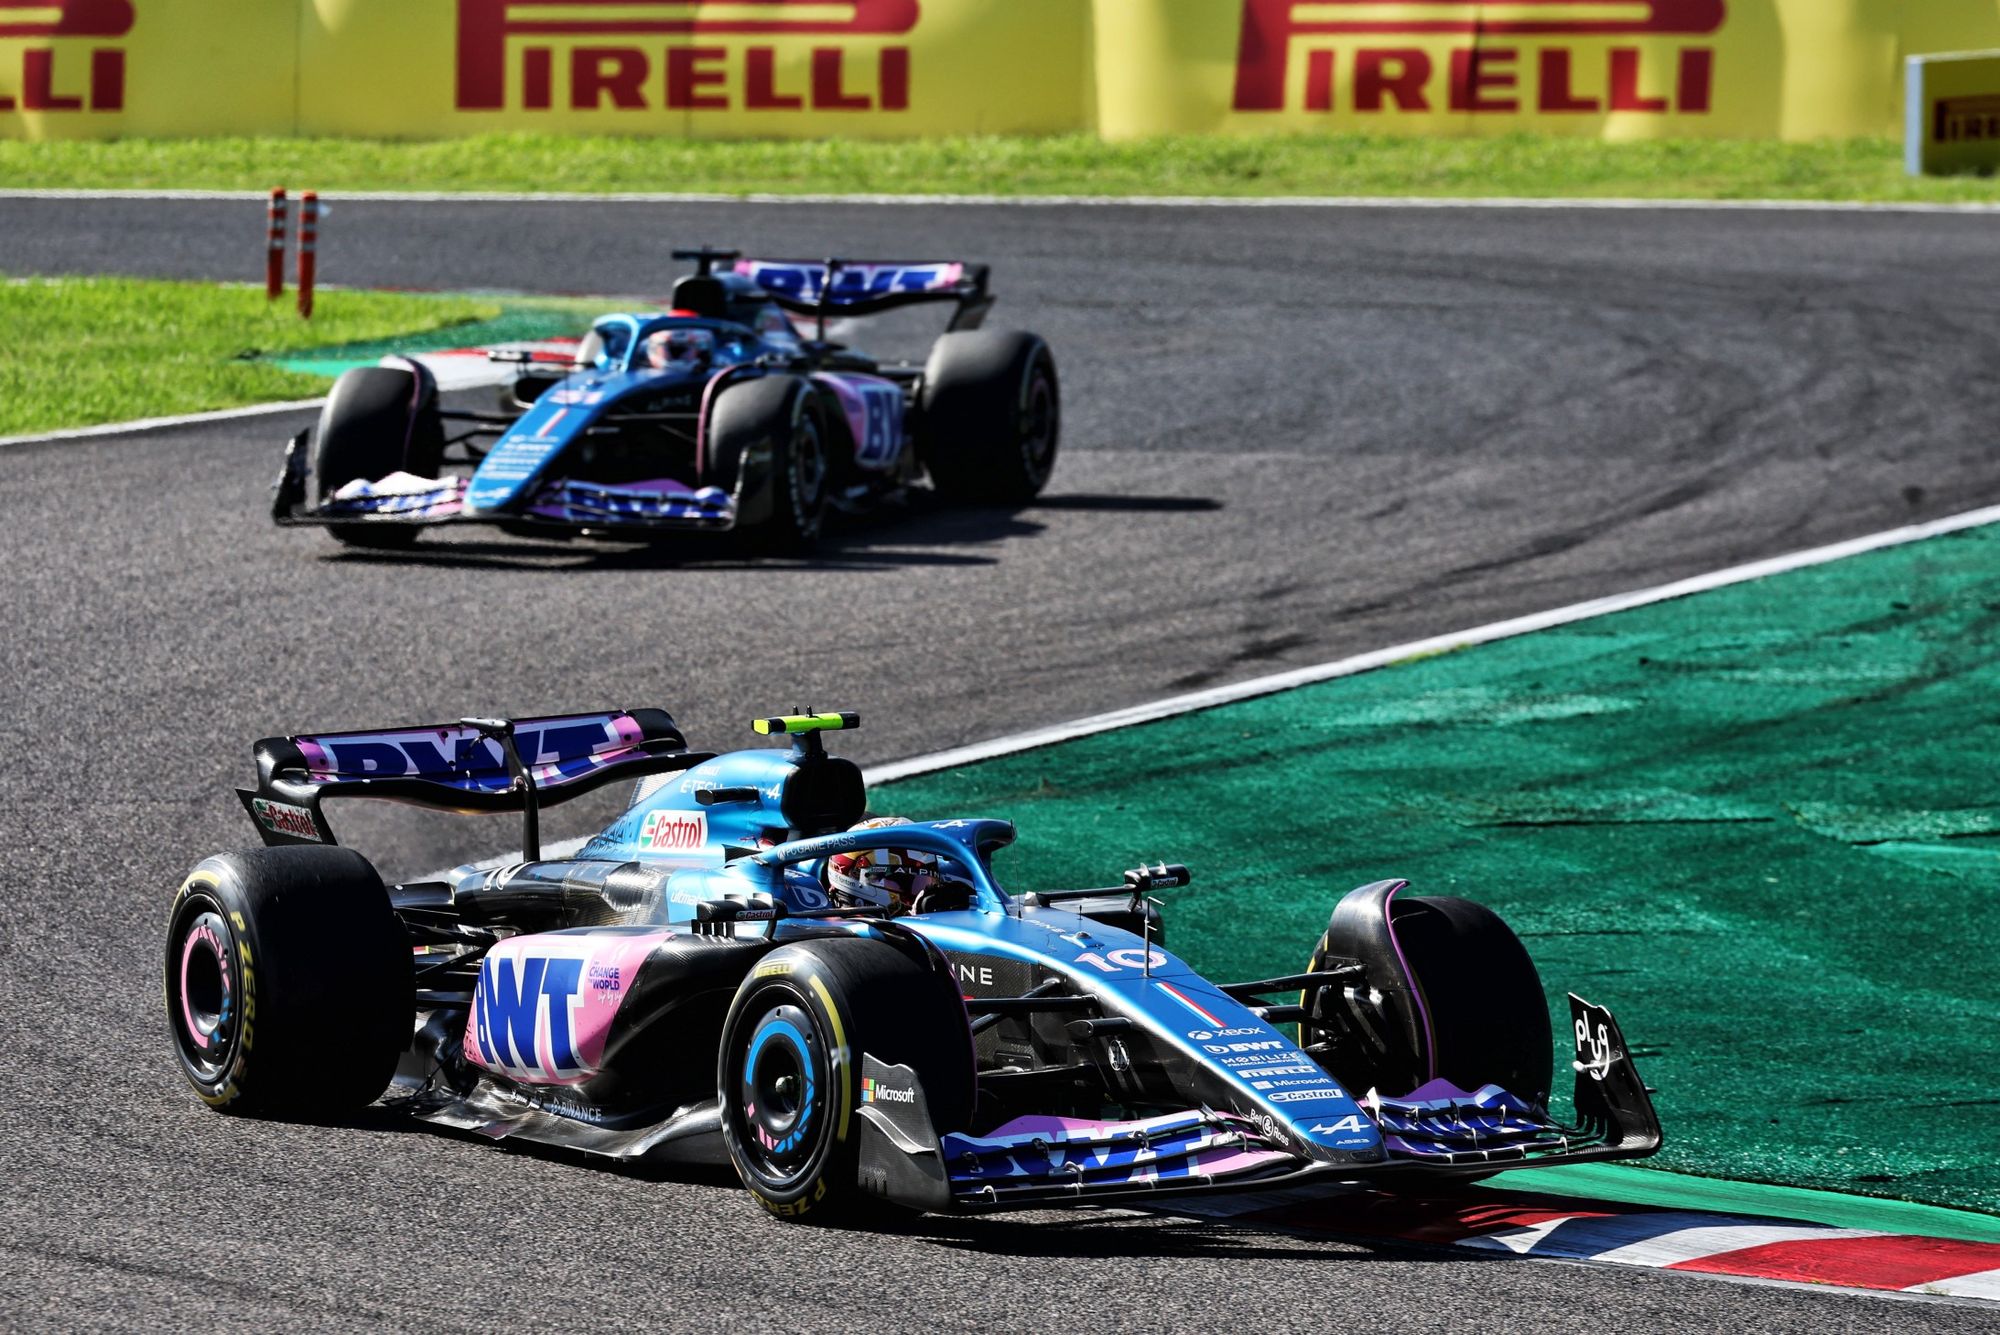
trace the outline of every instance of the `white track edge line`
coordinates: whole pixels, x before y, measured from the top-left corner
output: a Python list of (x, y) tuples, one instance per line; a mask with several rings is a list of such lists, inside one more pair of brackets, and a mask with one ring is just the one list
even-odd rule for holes
[(319, 407), (325, 402), (323, 397), (268, 403), (182, 415), (150, 418), (60, 430), (48, 433), (0, 438), (0, 447), (14, 446), (123, 435), (183, 426), (276, 414)]
[[(939, 194), (654, 192), (336, 191), (321, 192), (328, 202), (532, 204), (541, 203), (724, 204), (775, 204), (880, 206), (1241, 208), (1607, 210), (1755, 211), (1845, 213), (2000, 214), (2000, 202), (1838, 201), (1767, 199), (1733, 200), (1575, 197), (1227, 196), (1152, 195), (1148, 196)], [(191, 202), (241, 202), (266, 200), (263, 191), (179, 189), (146, 190), (0, 188), (0, 200), (121, 200)]]
[[(1190, 693), (864, 769), (863, 780), (868, 787), (994, 759), (1118, 729), (1148, 723), (1360, 673), (1406, 661), (1516, 637), (1729, 586), (2000, 522), (2000, 506), (1991, 506), (1724, 569), (1644, 589), (1599, 598), (1393, 646), (1329, 662)], [(588, 842), (588, 835), (544, 847), (544, 858), (565, 858)], [(514, 853), (462, 864), (486, 869), (519, 859)], [(439, 880), (455, 867), (412, 879)]]
[(1429, 656), (1569, 624), (1968, 529), (2000, 522), (2000, 506), (1993, 506), (1732, 567), (1649, 588), (1599, 598), (1364, 653), (1328, 663), (1305, 667), (1143, 704), (873, 768), (864, 776), (873, 784), (939, 771), (1108, 731), (1184, 714), (1364, 672), (1408, 659)]

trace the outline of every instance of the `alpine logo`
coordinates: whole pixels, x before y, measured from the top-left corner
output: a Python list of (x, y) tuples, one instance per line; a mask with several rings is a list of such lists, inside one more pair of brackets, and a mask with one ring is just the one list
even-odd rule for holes
[(654, 810), (646, 816), (638, 835), (637, 846), (643, 852), (657, 853), (698, 851), (707, 844), (708, 836), (705, 813), (662, 810)]
[(1330, 1124), (1315, 1124), (1307, 1128), (1310, 1134), (1337, 1134), (1366, 1132), (1367, 1125), (1359, 1115), (1348, 1115)]

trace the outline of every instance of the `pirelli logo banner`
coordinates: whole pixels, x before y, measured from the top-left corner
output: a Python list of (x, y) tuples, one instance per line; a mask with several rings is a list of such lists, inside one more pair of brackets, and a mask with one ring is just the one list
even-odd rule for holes
[(1935, 45), (2000, 44), (2000, 5), (1988, 0), (1372, 0), (1119, 0), (1096, 5), (1098, 129), (1109, 138), (1168, 132), (1295, 133), (1322, 130), (1462, 135), (1532, 132), (1622, 139), (1697, 137), (1790, 138), (1891, 134), (1900, 124), (1900, 57)]
[[(661, 3), (657, 0), (458, 0), (455, 106), (460, 111), (549, 110), (555, 106), (556, 66), (564, 65), (570, 109), (757, 110), (807, 112), (909, 111), (911, 38), (921, 16), (919, 0), (848, 0), (844, 3), (794, 0), (738, 0), (730, 4)], [(780, 40), (789, 38), (811, 41), (803, 61)]]
[[(0, 138), (234, 133), (428, 137), (500, 130), (703, 137), (876, 137), (1092, 131), (1115, 138), (1183, 132), (1284, 133), (1329, 129), (1460, 135), (1527, 131), (1621, 138), (1707, 136), (1799, 138), (1894, 133), (1901, 127), (1906, 56), (2000, 45), (1999, 0), (1273, 0), (0, 0)], [(1988, 134), (1994, 113), (1977, 92), (1940, 114), (1957, 142)]]
[(1712, 110), (1717, 37), (1727, 18), (1726, 0), (1514, 0), (1510, 3), (1458, 3), (1453, 0), (1387, 5), (1368, 0), (1244, 0), (1232, 109), (1241, 112), (1281, 112), (1291, 107), (1326, 114), (1341, 106), (1358, 113), (1426, 112), (1439, 108), (1465, 114), (1574, 113), (1706, 114)]
[[(0, 112), (115, 112), (123, 109), (125, 92), (125, 41), (134, 23), (130, 0), (76, 0), (56, 6), (33, 0), (0, 0), (0, 40), (17, 48), (15, 60), (7, 62), (6, 75), (19, 74), (15, 82), (0, 81)], [(59, 74), (56, 59), (59, 46), (69, 52)]]

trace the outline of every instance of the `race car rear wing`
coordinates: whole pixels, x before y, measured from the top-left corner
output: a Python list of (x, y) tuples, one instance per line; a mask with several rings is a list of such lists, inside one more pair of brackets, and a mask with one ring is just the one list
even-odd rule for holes
[(711, 757), (711, 753), (687, 751), (684, 737), (665, 710), (639, 709), (516, 720), (465, 719), (454, 725), (266, 738), (254, 744), (259, 787), (237, 792), (268, 845), (335, 842), (319, 807), (328, 796), (360, 796), (470, 814), (521, 812), (526, 819), (526, 846), (537, 845), (535, 812), (614, 782), (684, 769)]
[(981, 264), (912, 261), (736, 259), (733, 271), (751, 280), (783, 308), (796, 313), (832, 317), (864, 316), (925, 303), (953, 303), (957, 307), (947, 327), (953, 331), (978, 328), (995, 300), (988, 290), (989, 267)]

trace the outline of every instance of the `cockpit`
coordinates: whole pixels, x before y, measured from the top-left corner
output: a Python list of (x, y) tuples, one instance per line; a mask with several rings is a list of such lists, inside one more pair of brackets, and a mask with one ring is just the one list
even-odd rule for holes
[(678, 313), (662, 315), (617, 315), (600, 318), (577, 347), (577, 363), (607, 373), (686, 369), (695, 370), (747, 361), (766, 351), (775, 340), (761, 339), (750, 329), (732, 322), (694, 317)]

